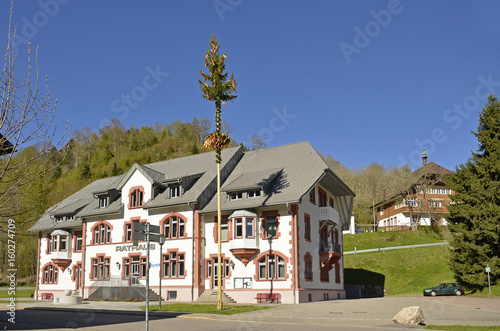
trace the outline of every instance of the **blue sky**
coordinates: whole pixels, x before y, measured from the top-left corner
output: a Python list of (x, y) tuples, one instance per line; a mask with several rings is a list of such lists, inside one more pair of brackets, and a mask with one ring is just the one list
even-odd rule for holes
[[(248, 138), (258, 133), (266, 137), (269, 147), (307, 140), (320, 152), (331, 155), (350, 168), (363, 167), (375, 162), (388, 166), (409, 163), (413, 169), (419, 167), (422, 145), (429, 151), (429, 159), (451, 170), (465, 162), (478, 143), (470, 131), (477, 128), (478, 114), (490, 92), (500, 95), (500, 22), (497, 15), (500, 11), (500, 1), (419, 1), (415, 0), (365, 1), (265, 1), (231, 0), (186, 1), (74, 0), (16, 1), (13, 22), (17, 25), (20, 57), (25, 57), (27, 47), (22, 38), (29, 38), (38, 46), (40, 73), (49, 75), (52, 93), (57, 93), (58, 103), (57, 124), (62, 127), (68, 120), (76, 131), (88, 126), (96, 131), (111, 118), (117, 118), (128, 127), (180, 120), (186, 122), (195, 117), (214, 117), (214, 105), (201, 98), (197, 83), (211, 34), (215, 34), (227, 56), (226, 68), (235, 75), (238, 85), (238, 98), (222, 110), (222, 117), (232, 125), (231, 138), (249, 145)], [(0, 3), (0, 29), (4, 30), (0, 43), (6, 44), (10, 1)]]

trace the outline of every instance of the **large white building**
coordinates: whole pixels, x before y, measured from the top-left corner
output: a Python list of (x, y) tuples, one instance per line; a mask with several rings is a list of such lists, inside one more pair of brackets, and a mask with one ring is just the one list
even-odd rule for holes
[[(216, 166), (214, 153), (200, 154), (146, 165), (134, 164), (126, 174), (96, 181), (51, 208), (30, 230), (39, 232), (37, 299), (48, 294), (61, 297), (68, 288), (84, 298), (135, 297), (143, 295), (146, 276), (146, 243), (141, 242), (135, 247), (132, 242), (132, 222), (141, 222), (159, 226), (166, 239), (165, 244), (151, 243), (150, 272), (150, 288), (157, 293), (161, 282), (162, 297), (169, 300), (196, 301), (203, 292), (216, 289), (219, 275), (223, 278), (223, 292), (239, 303), (256, 303), (258, 298), (275, 298), (284, 303), (293, 303), (344, 298), (342, 230), (348, 228), (355, 193), (332, 171), (308, 141), (273, 148), (244, 152), (239, 147), (223, 150), (221, 167), (222, 205), (221, 238), (217, 234)], [(223, 265), (220, 273), (217, 266), (217, 241), (221, 240)]]

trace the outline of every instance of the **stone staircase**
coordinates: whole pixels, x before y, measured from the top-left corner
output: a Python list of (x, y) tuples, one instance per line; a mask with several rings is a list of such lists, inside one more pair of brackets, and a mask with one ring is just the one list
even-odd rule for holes
[[(216, 289), (212, 290), (206, 290), (196, 301), (196, 302), (201, 303), (209, 303), (214, 304), (212, 303), (217, 303), (218, 299), (218, 291), (219, 290)], [(222, 301), (225, 305), (226, 304), (236, 303), (236, 301), (223, 292), (222, 293)]]
[[(139, 299), (145, 301), (146, 299), (146, 288), (143, 286), (133, 286), (129, 287), (100, 287), (90, 294), (89, 299), (117, 299), (121, 300), (130, 299)], [(149, 301), (159, 301), (159, 295), (151, 289), (149, 289)]]

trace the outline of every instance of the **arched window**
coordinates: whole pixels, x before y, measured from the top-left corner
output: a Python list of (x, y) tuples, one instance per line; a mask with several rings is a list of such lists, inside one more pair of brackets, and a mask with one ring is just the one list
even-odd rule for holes
[(93, 244), (99, 244), (110, 243), (111, 241), (111, 228), (109, 224), (105, 223), (98, 223), (98, 224), (94, 226), (92, 230), (93, 232)]
[(144, 203), (144, 188), (141, 186), (137, 187), (132, 187), (129, 192), (129, 208), (135, 208), (142, 207)]
[(304, 275), (304, 279), (307, 280), (312, 281), (313, 279), (312, 263), (313, 261), (312, 256), (308, 253), (306, 253), (304, 257), (305, 267)]
[(183, 238), (185, 235), (185, 220), (179, 216), (175, 215), (167, 217), (163, 221), (163, 233), (166, 238)]
[(306, 241), (311, 241), (311, 228), (310, 215), (306, 214), (304, 216), (304, 229), (305, 233), (304, 236)]
[(58, 280), (58, 267), (54, 264), (47, 264), (43, 269), (43, 277), (42, 282), (48, 284), (56, 284)]
[(285, 260), (278, 255), (274, 254), (268, 254), (261, 257), (258, 261), (258, 280), (270, 280), (285, 279)]

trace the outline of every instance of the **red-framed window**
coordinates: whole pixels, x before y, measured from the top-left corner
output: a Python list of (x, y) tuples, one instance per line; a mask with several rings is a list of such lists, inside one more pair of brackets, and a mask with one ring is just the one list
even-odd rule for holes
[(309, 193), (309, 202), (313, 203), (311, 204), (316, 204), (316, 199), (315, 188), (313, 188)]
[(260, 217), (260, 225), (261, 229), (260, 234), (261, 239), (267, 240), (270, 239), (278, 239), (281, 235), (279, 230), (280, 220), (280, 216), (277, 210), (272, 210), (270, 211), (263, 211)]
[(74, 232), (73, 237), (74, 242), (73, 243), (73, 251), (76, 252), (81, 252), (82, 250), (83, 244), (83, 240), (82, 231), (76, 231), (78, 232)]
[(42, 283), (47, 284), (57, 284), (58, 280), (58, 266), (52, 263), (48, 263), (50, 264), (45, 265), (42, 270)]
[(306, 253), (304, 257), (305, 270), (304, 271), (304, 279), (307, 281), (312, 281), (313, 279), (313, 271), (312, 269), (313, 259), (310, 253)]
[(186, 237), (186, 220), (178, 214), (173, 215), (167, 215), (160, 223), (162, 226), (162, 232), (166, 239), (182, 238)]
[(111, 243), (111, 235), (112, 227), (109, 223), (105, 222), (98, 222), (92, 229), (92, 240), (93, 244), (100, 244)]
[(102, 255), (97, 255), (97, 257), (91, 259), (91, 271), (90, 278), (93, 280), (98, 280), (109, 279), (110, 277), (110, 262), (111, 258), (108, 256), (104, 256), (104, 254)]
[(69, 246), (68, 240), (68, 236), (64, 235), (54, 235), (52, 236), (47, 236), (47, 253), (56, 252), (60, 251), (61, 252), (66, 252), (68, 249), (68, 244)]
[(257, 257), (255, 262), (257, 267), (257, 271), (256, 280), (284, 280), (287, 278), (286, 267), (286, 261), (285, 257), (280, 254), (274, 253), (266, 252)]
[[(228, 215), (222, 215), (221, 218), (221, 238), (222, 238), (221, 242), (227, 242), (232, 239), (233, 235), (232, 230), (233, 232), (232, 221), (233, 220), (228, 220)], [(214, 219), (214, 225), (213, 232), (214, 240), (217, 244), (218, 240), (218, 223), (217, 216), (215, 216)]]
[[(216, 255), (208, 259), (205, 259), (205, 277), (208, 279), (212, 277), (212, 273), (213, 273), (215, 269), (214, 268), (218, 263), (218, 259)], [(230, 276), (230, 266), (231, 262), (229, 258), (225, 258), (223, 253), (221, 259), (222, 268), (224, 271), (224, 277), (222, 278), (229, 278)]]
[(319, 207), (326, 207), (328, 202), (328, 197), (326, 192), (320, 188), (318, 188), (319, 202)]
[(234, 238), (255, 238), (255, 218), (253, 217), (238, 217), (240, 218), (235, 218), (231, 219), (234, 226)]
[(169, 250), (164, 254), (162, 255), (163, 271), (162, 278), (185, 278), (186, 274), (185, 263), (185, 252), (179, 252), (176, 250)]
[[(141, 256), (140, 253), (133, 253), (135, 254), (130, 254), (122, 259), (123, 264), (122, 271), (122, 279), (129, 279), (131, 275), (137, 272), (137, 277), (141, 278), (145, 278), (147, 269), (146, 266), (147, 256)], [(137, 269), (134, 268), (133, 265), (137, 265)]]
[[(123, 234), (122, 241), (125, 242), (132, 242), (132, 238), (133, 224), (135, 222), (141, 222), (139, 218), (136, 219), (134, 218), (130, 220), (132, 221), (125, 222), (123, 228)], [(144, 222), (146, 221), (145, 219)]]
[(310, 242), (311, 240), (311, 226), (310, 215), (306, 214), (304, 216), (304, 228), (305, 234), (304, 232), (305, 240)]
[(132, 187), (129, 192), (129, 203), (128, 208), (131, 209), (135, 208), (139, 208), (143, 206), (145, 202), (144, 199), (144, 189), (141, 185), (136, 187)]
[(340, 276), (341, 278), (340, 269), (340, 262), (338, 261), (336, 262), (335, 263), (335, 281), (337, 284), (341, 283), (341, 281)]

